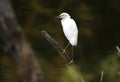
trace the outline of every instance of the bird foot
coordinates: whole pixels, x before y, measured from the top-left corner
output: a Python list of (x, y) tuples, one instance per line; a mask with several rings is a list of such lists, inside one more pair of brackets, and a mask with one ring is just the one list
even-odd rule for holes
[(75, 63), (74, 62), (74, 60), (72, 60), (68, 63), (71, 64)]
[(65, 52), (65, 49), (64, 48), (62, 54), (66, 53)]

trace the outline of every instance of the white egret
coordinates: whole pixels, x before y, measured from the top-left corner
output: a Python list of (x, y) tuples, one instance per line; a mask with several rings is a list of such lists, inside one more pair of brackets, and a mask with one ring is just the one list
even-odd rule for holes
[[(61, 22), (63, 30), (64, 33), (69, 42), (72, 46), (73, 48), (73, 46), (77, 46), (78, 35), (78, 31), (77, 26), (75, 22), (70, 16), (69, 14), (64, 12), (65, 13), (61, 13), (58, 17), (59, 18), (61, 18)], [(69, 44), (65, 47), (64, 51), (65, 53), (65, 49), (68, 49), (66, 48), (70, 45)], [(72, 51), (72, 56), (73, 54), (73, 49)]]

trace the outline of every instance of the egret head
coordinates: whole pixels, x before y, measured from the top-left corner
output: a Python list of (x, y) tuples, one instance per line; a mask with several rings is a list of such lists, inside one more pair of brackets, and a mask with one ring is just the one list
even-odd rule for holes
[(70, 15), (69, 14), (64, 12), (65, 13), (61, 13), (58, 17), (63, 19), (66, 18), (70, 18)]

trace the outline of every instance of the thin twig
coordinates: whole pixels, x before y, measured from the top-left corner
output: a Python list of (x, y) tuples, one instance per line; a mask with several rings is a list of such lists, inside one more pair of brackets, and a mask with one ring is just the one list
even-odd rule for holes
[(103, 80), (104, 75), (104, 71), (102, 69), (101, 73), (100, 82), (104, 81)]
[[(61, 46), (56, 42), (58, 41), (56, 41), (45, 31), (41, 31), (42, 35), (51, 43), (54, 48), (56, 48), (59, 53), (64, 59), (67, 65), (71, 64), (71, 60), (72, 61), (69, 57), (64, 51)], [(64, 52), (64, 53), (63, 54), (63, 52)]]
[(117, 51), (117, 55), (120, 56), (120, 50), (119, 46), (116, 46)]

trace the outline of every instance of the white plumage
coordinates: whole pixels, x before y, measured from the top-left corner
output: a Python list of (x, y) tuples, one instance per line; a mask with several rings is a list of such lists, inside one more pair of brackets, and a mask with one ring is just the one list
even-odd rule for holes
[(59, 15), (59, 18), (62, 18), (61, 22), (63, 29), (63, 31), (70, 44), (73, 46), (77, 46), (78, 32), (77, 26), (75, 22), (70, 16), (68, 13), (63, 13)]

